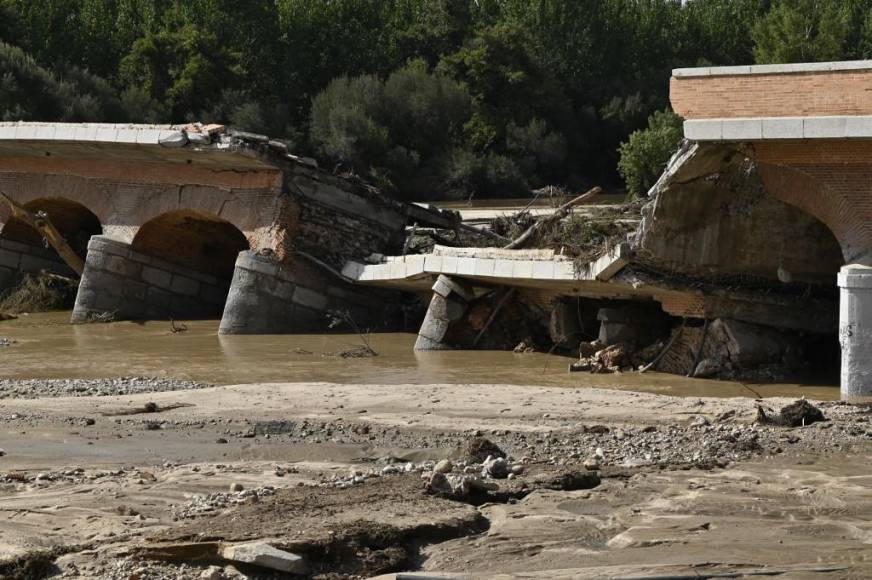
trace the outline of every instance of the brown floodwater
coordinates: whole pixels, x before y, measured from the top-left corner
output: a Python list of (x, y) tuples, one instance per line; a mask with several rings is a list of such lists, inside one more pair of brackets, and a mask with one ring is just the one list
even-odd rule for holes
[(21, 315), (18, 319), (0, 322), (0, 336), (17, 342), (12, 346), (0, 348), (0, 378), (106, 378), (124, 376), (151, 376), (187, 379), (223, 385), (262, 382), (319, 382), (381, 384), (514, 384), (568, 387), (597, 387), (687, 396), (804, 396), (815, 399), (839, 399), (839, 388), (834, 385), (808, 384), (744, 384), (736, 382), (693, 379), (661, 373), (602, 375), (567, 372), (569, 358), (544, 354), (519, 354), (501, 351), (461, 351), (413, 352), (414, 333), (373, 334), (368, 337), (378, 357), (345, 359), (331, 354), (361, 345), (357, 335), (217, 335), (218, 321), (186, 321), (187, 332), (172, 334), (169, 322), (163, 321), (78, 325), (68, 324), (69, 312)]

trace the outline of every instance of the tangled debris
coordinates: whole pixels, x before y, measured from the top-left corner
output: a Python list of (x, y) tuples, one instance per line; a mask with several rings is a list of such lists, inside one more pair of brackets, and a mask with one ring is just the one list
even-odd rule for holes
[(782, 408), (778, 414), (767, 413), (762, 406), (758, 406), (757, 411), (757, 423), (772, 425), (787, 427), (803, 427), (821, 421), (826, 421), (825, 417), (820, 409), (812, 404), (807, 399), (800, 399)]
[(78, 285), (78, 280), (46, 272), (42, 272), (36, 275), (26, 273), (22, 275), (18, 283), (6, 292), (0, 300), (0, 312), (16, 314), (27, 312), (41, 312), (70, 309), (74, 306)]

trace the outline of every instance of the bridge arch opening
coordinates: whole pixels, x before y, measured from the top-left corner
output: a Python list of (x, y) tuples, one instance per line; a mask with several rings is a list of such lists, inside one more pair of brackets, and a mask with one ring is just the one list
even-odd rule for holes
[(232, 277), (237, 257), (240, 252), (249, 249), (249, 242), (243, 233), (235, 226), (229, 222), (209, 213), (190, 209), (184, 209), (161, 214), (141, 226), (132, 242), (132, 250), (196, 271), (213, 276), (224, 281), (229, 281)]
[[(50, 197), (33, 200), (23, 204), (24, 208), (34, 213), (45, 212), (53, 225), (77, 254), (84, 259), (87, 253), (88, 242), (92, 236), (101, 234), (103, 229), (100, 221), (96, 214), (80, 203), (65, 198), (55, 197)], [(43, 246), (43, 237), (37, 230), (22, 221), (12, 217), (4, 225), (0, 233), (0, 238), (15, 241), (33, 246)]]

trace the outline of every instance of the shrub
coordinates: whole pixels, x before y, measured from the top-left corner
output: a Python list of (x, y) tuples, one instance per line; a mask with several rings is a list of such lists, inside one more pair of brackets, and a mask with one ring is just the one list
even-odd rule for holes
[(625, 182), (630, 195), (636, 197), (644, 195), (654, 184), (659, 177), (670, 157), (678, 146), (683, 136), (682, 118), (669, 110), (657, 111), (649, 117), (647, 128), (633, 132), (627, 141), (619, 147), (620, 158), (617, 169)]

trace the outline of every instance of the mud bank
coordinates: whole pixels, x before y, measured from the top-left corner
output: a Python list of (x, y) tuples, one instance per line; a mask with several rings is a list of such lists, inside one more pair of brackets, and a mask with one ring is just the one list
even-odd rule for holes
[[(828, 420), (797, 429), (755, 424), (758, 403), (751, 399), (680, 398), (603, 390), (500, 385), (378, 385), (302, 383), (245, 385), (119, 396), (0, 400), (0, 545), (7, 577), (120, 578), (282, 577), (276, 573), (217, 558), (216, 545), (259, 540), (304, 556), (314, 578), (351, 578), (406, 571), (462, 577), (605, 577), (699, 573), (747, 568), (837, 568), (826, 577), (864, 577), (872, 573), (870, 550), (872, 427), (869, 407), (837, 403), (819, 404)], [(486, 437), (507, 455), (509, 465), (519, 468), (510, 479), (484, 478), (496, 487), (487, 501), (460, 501), (424, 493), (424, 480), (440, 460), (452, 458), (454, 474), (479, 476), (481, 460), (457, 455), (474, 437)], [(561, 483), (594, 471), (600, 483), (591, 489), (573, 491)], [(768, 399), (764, 405), (777, 411), (789, 399)], [(792, 572), (790, 577), (816, 577), (819, 572)]]

